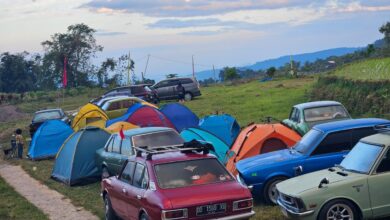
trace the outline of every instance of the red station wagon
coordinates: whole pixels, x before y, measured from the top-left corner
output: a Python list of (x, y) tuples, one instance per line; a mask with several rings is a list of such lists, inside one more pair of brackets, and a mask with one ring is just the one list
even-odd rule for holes
[(254, 215), (252, 195), (246, 186), (239, 183), (213, 155), (207, 153), (213, 147), (209, 144), (197, 143), (195, 148), (193, 141), (191, 146), (187, 145), (155, 148), (135, 148), (138, 153), (127, 160), (119, 175), (102, 180), (102, 194), (105, 204), (106, 219), (110, 220), (118, 217), (125, 219), (155, 220), (160, 219), (167, 220), (190, 219), (248, 219)]

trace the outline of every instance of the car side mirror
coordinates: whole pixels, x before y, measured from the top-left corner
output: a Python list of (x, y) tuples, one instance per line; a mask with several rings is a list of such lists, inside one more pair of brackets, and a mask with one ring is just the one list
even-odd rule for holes
[(329, 179), (327, 178), (323, 178), (320, 182), (319, 186), (318, 187), (318, 188), (322, 188), (324, 184), (329, 184)]
[(294, 167), (295, 176), (298, 176), (302, 174), (303, 172), (303, 167), (301, 166), (296, 166), (298, 167)]

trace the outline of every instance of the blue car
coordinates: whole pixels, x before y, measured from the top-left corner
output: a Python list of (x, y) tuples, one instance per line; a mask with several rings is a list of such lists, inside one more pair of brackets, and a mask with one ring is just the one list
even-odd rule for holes
[(243, 182), (248, 185), (253, 187), (252, 193), (258, 197), (262, 197), (267, 204), (276, 204), (277, 197), (276, 184), (282, 181), (295, 176), (319, 170), (328, 168), (340, 163), (344, 157), (361, 138), (377, 133), (373, 126), (390, 122), (389, 120), (371, 118), (369, 119), (353, 119), (327, 123), (314, 126), (293, 148), (289, 149), (276, 151), (256, 156), (239, 161), (236, 166), (239, 173), (238, 180)]

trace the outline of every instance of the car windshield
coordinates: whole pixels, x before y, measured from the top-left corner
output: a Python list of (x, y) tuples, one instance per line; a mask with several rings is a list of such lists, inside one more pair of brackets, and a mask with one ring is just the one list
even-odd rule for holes
[(46, 120), (53, 119), (57, 119), (61, 118), (61, 116), (60, 111), (56, 110), (54, 111), (48, 111), (37, 113), (35, 115), (33, 119), (34, 122), (44, 121)]
[(349, 118), (349, 116), (344, 107), (339, 105), (336, 105), (332, 106), (328, 106), (315, 108), (305, 109), (304, 112), (305, 121), (308, 122), (322, 121), (327, 120), (338, 119)]
[(315, 129), (311, 129), (308, 133), (304, 135), (302, 139), (295, 145), (293, 149), (303, 154), (307, 154), (308, 152), (313, 146), (317, 141), (318, 139), (322, 138), (323, 134), (322, 132)]
[(348, 154), (341, 163), (340, 166), (344, 169), (349, 171), (353, 171), (361, 173), (368, 173), (372, 167), (379, 155), (383, 147), (362, 142), (358, 142), (355, 146)]
[(161, 131), (159, 132), (155, 132), (146, 134), (138, 135), (132, 137), (133, 145), (133, 146), (138, 147), (148, 146), (149, 147), (156, 147), (167, 146), (180, 145), (184, 143), (184, 141), (177, 132), (173, 131)]
[(158, 184), (160, 188), (167, 189), (192, 186), (197, 185), (212, 184), (210, 183), (224, 182), (233, 180), (233, 178), (219, 162), (213, 158), (208, 159), (202, 159), (185, 161), (177, 162), (155, 165), (154, 167), (157, 178)]

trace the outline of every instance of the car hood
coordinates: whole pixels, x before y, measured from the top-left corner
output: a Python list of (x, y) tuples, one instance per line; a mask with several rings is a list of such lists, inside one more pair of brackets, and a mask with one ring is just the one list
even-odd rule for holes
[(263, 154), (252, 157), (245, 159), (242, 160), (237, 163), (236, 166), (240, 173), (242, 173), (256, 167), (267, 165), (271, 166), (278, 165), (282, 163), (290, 161), (295, 160), (302, 157), (302, 154), (299, 153), (295, 151), (288, 149), (284, 150), (281, 150)]
[(164, 197), (170, 201), (173, 209), (178, 208), (192, 207), (194, 206), (219, 202), (237, 200), (249, 198), (253, 198), (252, 197), (249, 190), (238, 183), (238, 182), (234, 180), (227, 182), (202, 185), (187, 187), (172, 189), (165, 189), (160, 192), (164, 195)]
[[(327, 169), (314, 172), (293, 178), (282, 182), (277, 184), (277, 188), (281, 193), (286, 194), (292, 196), (299, 196), (300, 194), (310, 190), (317, 189), (321, 181), (325, 178), (329, 179), (329, 184), (323, 184), (323, 187), (328, 187), (336, 183), (345, 182), (354, 180), (358, 178), (364, 177), (367, 175), (363, 174), (355, 173), (346, 171), (342, 171), (338, 168), (334, 168), (336, 171), (331, 171)], [(340, 172), (347, 174), (346, 177), (337, 173)]]

